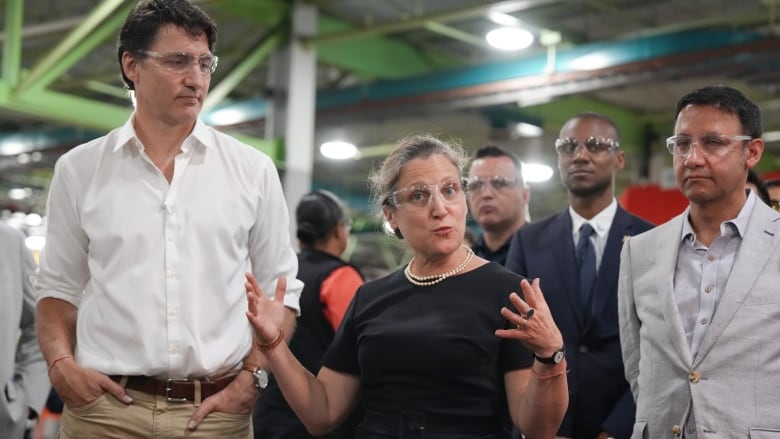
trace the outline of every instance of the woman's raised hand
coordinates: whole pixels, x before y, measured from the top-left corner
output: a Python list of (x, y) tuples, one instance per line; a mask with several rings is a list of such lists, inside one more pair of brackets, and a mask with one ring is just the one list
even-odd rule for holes
[(496, 336), (503, 338), (512, 338), (521, 341), (528, 349), (533, 351), (540, 357), (548, 357), (563, 346), (563, 338), (553, 319), (540, 287), (539, 278), (530, 283), (524, 278), (520, 284), (525, 300), (514, 292), (510, 293), (509, 300), (518, 312), (513, 311), (506, 307), (501, 308), (501, 315), (506, 318), (513, 327), (512, 329), (500, 329), (495, 331)]
[(271, 343), (278, 337), (280, 329), (282, 329), (285, 318), (285, 314), (284, 297), (286, 289), (286, 278), (282, 276), (277, 280), (275, 293), (273, 299), (263, 292), (254, 276), (250, 273), (246, 273), (246, 280), (245, 286), (248, 302), (248, 310), (246, 315), (254, 330), (255, 340), (262, 345)]

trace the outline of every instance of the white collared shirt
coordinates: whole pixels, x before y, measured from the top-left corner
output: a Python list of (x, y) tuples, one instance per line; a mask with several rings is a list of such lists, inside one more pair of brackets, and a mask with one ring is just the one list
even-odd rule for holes
[(80, 365), (106, 374), (141, 375), (176, 378), (218, 375), (237, 368), (250, 349), (253, 335), (245, 313), (247, 305), (244, 273), (251, 270), (266, 293), (273, 296), (277, 277), (287, 277), (286, 305), (297, 310), (302, 284), (297, 278), (297, 259), (289, 236), (289, 216), (276, 168), (268, 156), (198, 121), (176, 157), (171, 184), (149, 158), (134, 131), (131, 118), (124, 126), (66, 153), (57, 161), (47, 204), (47, 237), (37, 283), (40, 297), (60, 298), (78, 307), (76, 358)]
[(579, 238), (580, 227), (587, 222), (593, 227), (595, 232), (591, 237), (591, 242), (593, 243), (596, 255), (596, 266), (598, 271), (604, 252), (609, 235), (609, 231), (616, 213), (618, 204), (614, 196), (612, 202), (606, 207), (592, 218), (588, 220), (581, 216), (569, 205), (569, 211), (572, 221), (572, 235), (574, 244), (576, 249)]

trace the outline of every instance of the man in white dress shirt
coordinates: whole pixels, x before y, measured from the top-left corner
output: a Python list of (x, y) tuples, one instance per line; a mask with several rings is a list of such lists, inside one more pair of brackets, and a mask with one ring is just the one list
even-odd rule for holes
[(49, 367), (50, 380), (65, 404), (61, 437), (251, 438), (250, 412), (260, 387), (264, 386), (260, 349), (254, 342), (245, 314), (244, 274), (250, 270), (270, 292), (279, 278), (287, 278), (286, 304), (290, 310), (286, 334), (291, 335), (302, 284), (296, 279), (297, 261), (288, 233), (288, 213), (277, 172), (271, 158), (197, 120), (215, 68), (216, 25), (203, 11), (184, 0), (141, 0), (129, 15), (119, 36), (118, 55), (123, 79), (136, 98), (136, 110), (124, 126), (66, 153), (56, 165), (47, 205), (48, 229), (38, 285), (38, 338)]

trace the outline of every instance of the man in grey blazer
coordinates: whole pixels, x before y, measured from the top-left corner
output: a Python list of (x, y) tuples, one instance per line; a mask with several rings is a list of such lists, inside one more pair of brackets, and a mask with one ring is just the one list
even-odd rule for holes
[(29, 415), (37, 415), (43, 408), (50, 389), (49, 382), (46, 375), (46, 365), (37, 343), (34, 324), (35, 310), (35, 298), (33, 293), (32, 280), (35, 270), (34, 261), (24, 242), (24, 236), (18, 231), (4, 224), (0, 224), (0, 300), (2, 304), (0, 308), (0, 380), (2, 380), (3, 392), (0, 396), (0, 437), (7, 439), (19, 439), (24, 437)]
[(720, 85), (694, 90), (677, 102), (674, 135), (666, 141), (672, 155), (677, 184), (691, 204), (681, 215), (650, 231), (631, 238), (623, 245), (619, 283), (619, 316), (621, 341), (626, 373), (638, 408), (632, 438), (757, 438), (780, 437), (780, 242), (780, 216), (744, 187), (748, 171), (759, 162), (764, 149), (760, 114), (757, 106), (737, 90)]

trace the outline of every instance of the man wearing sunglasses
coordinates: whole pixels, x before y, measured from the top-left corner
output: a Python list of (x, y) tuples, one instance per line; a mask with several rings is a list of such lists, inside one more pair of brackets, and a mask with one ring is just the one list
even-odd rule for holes
[(530, 191), (523, 177), (522, 163), (514, 153), (495, 145), (486, 145), (476, 152), (470, 168), (467, 184), (470, 213), (483, 232), (472, 247), (476, 255), (504, 266), (512, 234), (526, 224)]
[(67, 153), (57, 161), (47, 204), (48, 226), (38, 285), (38, 336), (52, 384), (65, 404), (60, 438), (251, 438), (250, 412), (261, 387), (267, 383), (260, 352), (246, 319), (245, 273), (252, 272), (270, 292), (280, 277), (287, 277), (285, 304), (288, 308), (285, 333), (291, 335), (302, 284), (296, 278), (298, 262), (288, 233), (288, 211), (275, 166), (269, 157), (198, 120), (218, 59), (214, 53), (217, 31), (215, 24), (202, 10), (185, 0), (142, 0), (136, 4), (121, 29), (117, 54), (122, 76), (135, 101), (135, 110), (124, 126)]
[(780, 342), (780, 214), (761, 202), (753, 192), (744, 189), (748, 171), (758, 163), (764, 150), (760, 109), (741, 92), (728, 86), (709, 86), (689, 92), (677, 102), (673, 135), (667, 139), (667, 149), (672, 155), (677, 186), (691, 203), (683, 213), (649, 232), (625, 242), (621, 259), (619, 297), (619, 315), (626, 374), (637, 402), (636, 422), (632, 437), (735, 438), (770, 437), (780, 431)]
[(606, 116), (595, 113), (582, 113), (568, 120), (563, 126), (555, 143), (560, 175), (567, 192), (569, 207), (559, 213), (520, 229), (512, 238), (506, 267), (529, 278), (540, 278), (553, 316), (563, 335), (567, 358), (571, 357), (568, 376), (569, 394), (569, 408), (558, 432), (560, 438), (629, 438), (634, 420), (634, 402), (624, 374), (620, 347), (617, 308), (617, 286), (620, 251), (625, 238), (650, 229), (651, 224), (627, 212), (617, 204), (614, 194), (615, 174), (623, 168), (625, 159), (616, 124)]

